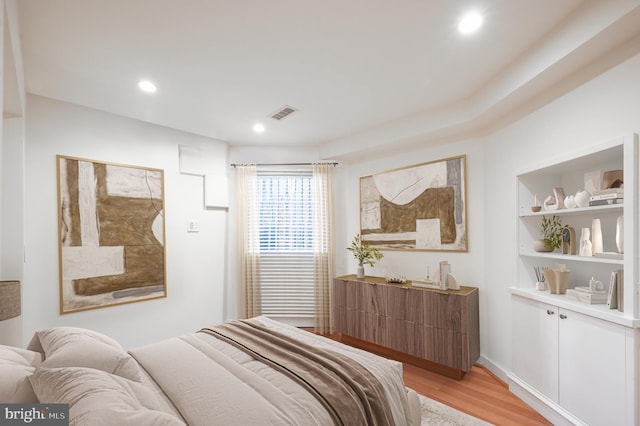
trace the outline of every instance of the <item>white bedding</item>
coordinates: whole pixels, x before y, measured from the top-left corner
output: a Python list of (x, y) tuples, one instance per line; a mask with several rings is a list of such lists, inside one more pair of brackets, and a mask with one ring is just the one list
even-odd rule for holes
[[(300, 384), (235, 347), (207, 333), (192, 333), (133, 349), (127, 354), (117, 342), (98, 333), (78, 328), (61, 327), (37, 332), (27, 350), (12, 352), (11, 371), (18, 384), (12, 387), (5, 384), (0, 402), (12, 402), (16, 398), (11, 389), (19, 389), (23, 403), (25, 396), (35, 394), (41, 403), (70, 403), (71, 424), (164, 425), (223, 425), (283, 424), (327, 425), (334, 423), (324, 406)], [(257, 317), (261, 325), (312, 346), (347, 355), (366, 367), (383, 385), (395, 425), (419, 425), (421, 412), (419, 400), (416, 393), (403, 387), (401, 364), (280, 323), (264, 317)], [(25, 383), (33, 386), (33, 393), (25, 392)], [(0, 348), (0, 370), (5, 367)]]

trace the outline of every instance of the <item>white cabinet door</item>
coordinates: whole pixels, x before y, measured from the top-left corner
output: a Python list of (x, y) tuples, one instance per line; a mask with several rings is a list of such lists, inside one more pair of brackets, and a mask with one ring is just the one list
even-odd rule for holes
[(518, 296), (512, 296), (513, 321), (513, 339), (512, 370), (518, 377), (552, 400), (558, 403), (558, 308)]
[(625, 369), (626, 365), (625, 354), (625, 331), (623, 326), (560, 308), (559, 313), (559, 404), (589, 425), (623, 425), (625, 421)]

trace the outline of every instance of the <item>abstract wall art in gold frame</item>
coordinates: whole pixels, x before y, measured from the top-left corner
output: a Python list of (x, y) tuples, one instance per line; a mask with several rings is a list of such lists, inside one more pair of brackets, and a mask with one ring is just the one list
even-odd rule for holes
[(62, 314), (166, 297), (164, 194), (164, 170), (103, 162), (57, 155), (59, 246), (60, 310)]
[(379, 249), (462, 252), (468, 252), (466, 195), (466, 155), (462, 155), (360, 177), (360, 231), (363, 239)]

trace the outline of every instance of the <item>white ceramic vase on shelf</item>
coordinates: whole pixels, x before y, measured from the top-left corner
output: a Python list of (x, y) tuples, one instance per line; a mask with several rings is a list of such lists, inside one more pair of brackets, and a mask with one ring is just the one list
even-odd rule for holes
[(624, 253), (624, 247), (623, 238), (624, 234), (623, 230), (624, 220), (622, 215), (618, 217), (616, 223), (616, 245), (619, 253)]
[(567, 195), (564, 200), (564, 204), (567, 209), (572, 209), (576, 207), (576, 203), (574, 195)]
[(600, 219), (597, 218), (592, 220), (592, 227), (591, 231), (592, 243), (592, 254), (601, 253), (603, 252), (603, 245), (601, 223)]
[(574, 199), (575, 203), (577, 207), (588, 207), (589, 205), (590, 194), (588, 191), (584, 190), (583, 191), (579, 191), (575, 194)]

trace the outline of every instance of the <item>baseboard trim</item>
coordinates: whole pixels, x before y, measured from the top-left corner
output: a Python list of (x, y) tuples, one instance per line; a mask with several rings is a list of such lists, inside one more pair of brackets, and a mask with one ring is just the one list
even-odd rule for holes
[(485, 357), (482, 354), (476, 362), (478, 364), (486, 369), (490, 372), (498, 379), (507, 385), (508, 383), (508, 379), (509, 373), (504, 369), (497, 364)]
[(509, 390), (521, 399), (532, 408), (538, 412), (555, 426), (588, 426), (588, 425), (567, 411), (559, 405), (526, 384), (513, 374), (508, 374), (508, 382)]

